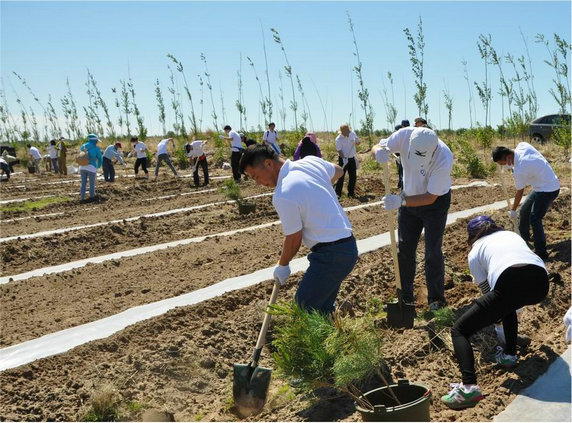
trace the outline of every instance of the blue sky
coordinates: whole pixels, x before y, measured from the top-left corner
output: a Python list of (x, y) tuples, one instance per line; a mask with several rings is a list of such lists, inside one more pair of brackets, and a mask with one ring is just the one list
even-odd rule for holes
[[(172, 53), (183, 63), (192, 94), (196, 113), (200, 115), (200, 91), (198, 74), (204, 75), (205, 70), (199, 54), (205, 53), (210, 73), (216, 111), (222, 124), (221, 90), (225, 109), (225, 123), (239, 128), (239, 116), (235, 104), (238, 97), (238, 72), (242, 53), (242, 76), (248, 128), (264, 122), (258, 106), (259, 89), (246, 57), (251, 57), (261, 80), (265, 71), (262, 38), (264, 32), (275, 115), (273, 119), (281, 130), (278, 72), (282, 69), (284, 98), (286, 109), (291, 98), (289, 81), (283, 72), (284, 58), (270, 31), (271, 26), (279, 31), (294, 74), (301, 78), (312, 121), (307, 124), (313, 130), (334, 129), (347, 120), (358, 128), (363, 117), (357, 98), (357, 81), (352, 69), (357, 61), (345, 10), (351, 14), (363, 67), (363, 75), (375, 113), (375, 128), (388, 128), (381, 94), (385, 84), (391, 98), (387, 72), (393, 73), (395, 106), (398, 110), (397, 119), (413, 119), (418, 113), (413, 98), (415, 91), (404, 28), (409, 27), (415, 35), (421, 15), (425, 40), (425, 71), (428, 90), (429, 118), (436, 129), (448, 126), (442, 91), (447, 87), (453, 99), (453, 128), (470, 126), (468, 92), (461, 61), (466, 59), (474, 102), (473, 121), (484, 123), (484, 112), (472, 82), (484, 80), (484, 65), (477, 49), (478, 34), (491, 34), (493, 45), (499, 53), (519, 56), (526, 53), (520, 30), (528, 41), (540, 114), (554, 113), (558, 107), (547, 91), (552, 87), (553, 72), (543, 61), (549, 57), (544, 46), (533, 41), (538, 32), (552, 39), (553, 32), (570, 41), (570, 2), (494, 1), (400, 2), (237, 2), (11, 2), (1, 1), (1, 72), (3, 87), (11, 114), (19, 113), (13, 90), (41, 116), (40, 108), (12, 72), (22, 75), (45, 105), (50, 94), (58, 112), (68, 77), (83, 119), (82, 105), (88, 104), (85, 86), (87, 67), (94, 76), (113, 115), (117, 115), (111, 90), (130, 75), (135, 87), (137, 103), (152, 134), (161, 133), (153, 82), (159, 78), (167, 107), (168, 127), (173, 121), (167, 90), (169, 77), (167, 53)], [(491, 115), (493, 126), (501, 122), (498, 70), (489, 66), (493, 95)], [(212, 127), (210, 96), (205, 85), (202, 128)], [(286, 129), (293, 127), (293, 113), (287, 109)], [(185, 115), (190, 115), (190, 104), (182, 97)], [(503, 71), (512, 76), (510, 66), (505, 63)], [(182, 79), (177, 75), (178, 83), (182, 90)]]

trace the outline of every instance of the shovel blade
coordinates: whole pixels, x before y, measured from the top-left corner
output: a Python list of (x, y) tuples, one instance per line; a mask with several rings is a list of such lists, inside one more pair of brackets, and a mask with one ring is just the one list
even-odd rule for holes
[(388, 326), (395, 328), (413, 328), (415, 315), (415, 310), (414, 306), (410, 305), (406, 305), (403, 301), (399, 301), (394, 303), (387, 303), (387, 320)]
[(257, 366), (253, 367), (248, 364), (234, 364), (233, 395), (235, 406), (239, 415), (244, 418), (257, 414), (263, 409), (266, 400), (271, 378), (271, 369)]

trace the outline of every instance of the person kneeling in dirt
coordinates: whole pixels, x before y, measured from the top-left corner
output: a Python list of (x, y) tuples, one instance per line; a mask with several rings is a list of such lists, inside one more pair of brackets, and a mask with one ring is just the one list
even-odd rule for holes
[(193, 178), (194, 186), (197, 187), (199, 186), (199, 175), (198, 170), (199, 166), (202, 168), (204, 181), (205, 186), (209, 184), (208, 162), (205, 154), (203, 148), (207, 141), (196, 140), (190, 143), (186, 143), (185, 146), (186, 156), (189, 157), (191, 169), (193, 170)]
[(302, 242), (311, 250), (308, 259), (310, 264), (302, 278), (295, 295), (296, 302), (306, 310), (316, 310), (325, 314), (334, 311), (334, 303), (343, 280), (351, 272), (357, 261), (358, 255), (357, 246), (348, 217), (341, 206), (331, 185), (344, 173), (341, 167), (314, 156), (310, 156), (295, 162), (280, 158), (270, 145), (256, 145), (248, 148), (241, 159), (240, 172), (249, 176), (259, 185), (275, 188), (272, 201), (281, 221), (285, 237), (281, 255), (278, 263), (274, 270), (274, 278), (284, 285), (291, 272), (289, 264), (298, 251)]
[(521, 207), (520, 212), (519, 233), (525, 241), (530, 242), (530, 226), (534, 237), (534, 251), (544, 260), (549, 259), (546, 247), (546, 239), (543, 227), (542, 220), (551, 204), (559, 194), (560, 186), (558, 178), (545, 158), (531, 145), (525, 142), (521, 142), (512, 150), (501, 146), (494, 149), (492, 153), (493, 161), (514, 171), (514, 176), (516, 192), (513, 204), (509, 214), (512, 219), (516, 219), (518, 207), (522, 198), (525, 186), (531, 184), (532, 190)]
[(469, 338), (479, 330), (502, 319), (506, 344), (505, 350), (497, 346), (493, 361), (506, 368), (514, 367), (517, 362), (516, 349), (518, 322), (516, 310), (526, 305), (537, 304), (545, 298), (549, 289), (548, 273), (542, 259), (531, 251), (520, 236), (499, 226), (489, 216), (478, 216), (467, 222), (468, 242), (471, 247), (468, 257), (469, 268), (475, 283), (480, 285), (486, 283), (490, 286), (491, 291), (477, 299), (473, 305), (454, 323), (451, 333), (455, 353), (462, 375), (462, 383), (452, 384), (452, 390), (441, 398), (444, 404), (453, 409), (461, 409), (475, 406), (483, 397), (477, 382), (475, 372), (474, 357)]
[(403, 190), (400, 195), (390, 195), (382, 198), (383, 208), (387, 210), (398, 209), (398, 230), (399, 246), (398, 257), (402, 288), (403, 301), (411, 306), (414, 302), (414, 280), (416, 268), (416, 251), (421, 232), (425, 230), (425, 271), (429, 308), (434, 311), (446, 306), (444, 290), (444, 263), (442, 249), (442, 244), (446, 221), (451, 199), (451, 174), (453, 163), (453, 156), (449, 148), (437, 136), (432, 129), (421, 127), (405, 127), (391, 134), (389, 138), (381, 140), (379, 144), (373, 147), (372, 151), (378, 163), (389, 163), (392, 153), (399, 152), (403, 168)]

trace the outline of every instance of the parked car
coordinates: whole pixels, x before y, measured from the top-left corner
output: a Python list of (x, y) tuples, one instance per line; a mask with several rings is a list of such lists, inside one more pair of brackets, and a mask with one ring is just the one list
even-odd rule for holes
[(529, 132), (530, 140), (541, 144), (550, 139), (555, 128), (562, 127), (565, 125), (570, 125), (571, 119), (571, 114), (553, 114), (540, 117), (530, 123)]

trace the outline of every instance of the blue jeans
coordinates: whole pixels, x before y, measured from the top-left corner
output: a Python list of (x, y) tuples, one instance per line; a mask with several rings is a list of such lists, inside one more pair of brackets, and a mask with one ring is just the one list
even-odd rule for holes
[(546, 213), (550, 205), (559, 193), (559, 188), (555, 191), (551, 192), (542, 192), (532, 191), (520, 208), (520, 216), (519, 231), (522, 238), (527, 241), (530, 241), (530, 227), (532, 227), (532, 232), (534, 236), (534, 246), (536, 254), (546, 255), (546, 240), (542, 220)]
[(80, 195), (80, 199), (84, 201), (85, 197), (86, 185), (88, 177), (89, 177), (89, 186), (90, 198), (93, 198), (95, 195), (95, 187), (96, 173), (92, 172), (82, 169), (80, 172), (81, 178)]
[(400, 207), (398, 214), (398, 257), (402, 288), (402, 297), (405, 302), (414, 302), (414, 282), (416, 267), (416, 251), (422, 230), (425, 229), (425, 274), (428, 293), (427, 303), (438, 301), (445, 302), (444, 289), (444, 263), (442, 251), (442, 244), (444, 231), (451, 198), (451, 191), (441, 196), (431, 205), (416, 207)]
[(58, 169), (58, 162), (57, 158), (51, 158), (52, 168), (53, 168), (53, 172), (57, 174), (59, 172)]
[(327, 314), (334, 310), (334, 303), (342, 282), (345, 278), (352, 270), (356, 263), (358, 258), (357, 242), (353, 238), (346, 242), (321, 246), (307, 256), (310, 264), (301, 281), (295, 295), (295, 300), (300, 306), (309, 311), (314, 310)]

